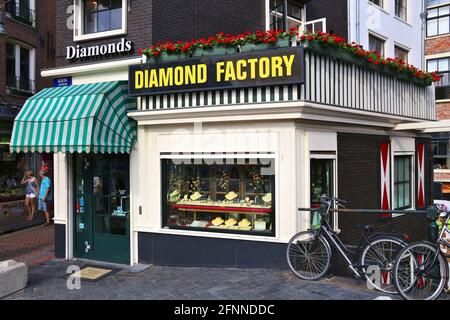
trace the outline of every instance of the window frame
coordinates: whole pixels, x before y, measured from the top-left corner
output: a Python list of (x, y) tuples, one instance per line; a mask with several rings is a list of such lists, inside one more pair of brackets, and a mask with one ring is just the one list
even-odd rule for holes
[[(392, 181), (393, 187), (393, 198), (392, 205), (394, 210), (407, 210), (415, 208), (414, 199), (414, 165), (413, 163), (414, 159), (414, 155), (407, 153), (394, 154), (393, 169), (393, 177)], [(406, 172), (404, 167), (403, 170), (403, 175), (404, 177), (407, 171), (409, 174), (409, 180), (404, 179), (400, 181), (396, 181), (398, 174), (398, 167), (396, 163), (397, 159), (409, 159), (409, 167)], [(409, 187), (409, 205), (404, 205), (406, 206), (398, 207), (400, 198), (396, 198), (399, 196), (398, 188), (399, 184), (403, 186), (408, 185)]]
[(386, 55), (386, 49), (387, 39), (381, 36), (371, 32), (369, 32), (368, 37), (368, 47), (370, 51), (374, 51), (370, 49), (370, 39), (373, 38), (383, 43), (382, 52), (377, 52), (381, 55), (380, 56), (384, 58)]
[(112, 37), (127, 34), (128, 6), (128, 0), (122, 0), (122, 24), (121, 28), (112, 30), (90, 33), (84, 34), (84, 0), (74, 0), (74, 34), (73, 32), (74, 41), (81, 41), (97, 39), (102, 38)]
[(368, 0), (368, 1), (370, 4), (382, 9), (382, 10), (386, 10), (386, 5), (385, 0), (379, 0), (380, 2), (380, 4), (375, 3), (374, 0)]
[(410, 53), (411, 52), (410, 49), (409, 49), (404, 46), (400, 45), (396, 43), (394, 45), (394, 55), (397, 59), (398, 58), (396, 52), (398, 50), (404, 51), (406, 54), (406, 61), (405, 59), (401, 59), (407, 63), (409, 63)]
[[(450, 34), (450, 4), (448, 3), (443, 5), (432, 7), (427, 8), (426, 29), (426, 38), (431, 38), (435, 37), (444, 36)], [(444, 18), (448, 18), (449, 20), (449, 31), (445, 33), (440, 33), (439, 30), (439, 19), (443, 19)], [(433, 35), (429, 35), (429, 22), (433, 20), (437, 20), (437, 34)], [(448, 8), (449, 13), (446, 14), (441, 16), (439, 13), (440, 9), (445, 7), (449, 7)], [(438, 10), (438, 13), (436, 17), (429, 17), (429, 11), (431, 10)]]
[[(394, 5), (394, 16), (399, 19), (405, 22), (408, 22), (410, 14), (409, 13), (410, 3), (409, 5), (409, 0), (395, 0)], [(398, 6), (399, 8), (398, 3), (400, 2), (405, 5), (401, 6), (400, 5), (400, 9), (405, 9), (404, 10), (405, 17), (401, 17), (401, 14), (400, 14), (401, 10), (400, 11), (400, 12), (397, 12)]]
[[(271, 6), (270, 0), (266, 0), (267, 11), (266, 9), (268, 20), (266, 29), (271, 29), (274, 24), (272, 20), (275, 17), (280, 18), (281, 22), (283, 19), (283, 13), (273, 9)], [(304, 21), (305, 19), (305, 10), (304, 6), (300, 9), (302, 17), (298, 17), (290, 16), (288, 14), (288, 21), (290, 21), (299, 24), (299, 28)], [(282, 7), (282, 3), (280, 6)]]
[[(7, 44), (12, 45), (14, 49), (15, 68), (14, 72), (15, 76), (15, 86), (9, 86), (7, 83), (7, 89), (15, 92), (22, 93), (30, 93), (34, 94), (36, 90), (36, 48), (14, 41), (7, 40)], [(21, 70), (22, 65), (21, 52), (22, 48), (23, 49), (28, 51), (28, 79), (25, 79), (29, 82), (28, 85), (28, 89), (22, 89), (20, 82), (22, 77)], [(6, 58), (5, 60), (5, 68), (6, 66)], [(6, 75), (6, 69), (5, 72)]]
[[(166, 232), (173, 232), (187, 234), (214, 234), (231, 237), (233, 236), (244, 237), (250, 239), (276, 239), (278, 236), (279, 214), (277, 212), (278, 207), (277, 202), (277, 178), (276, 159), (272, 154), (260, 155), (255, 155), (249, 154), (243, 155), (237, 154), (230, 157), (216, 157), (213, 155), (206, 155), (200, 158), (188, 156), (189, 157), (160, 156), (161, 188), (161, 201), (160, 222), (160, 228)], [(196, 227), (169, 226), (166, 222), (168, 215), (167, 204), (168, 206), (168, 199), (165, 195), (168, 185), (167, 177), (169, 177), (169, 168), (167, 164), (174, 160), (191, 161), (194, 166), (198, 160), (202, 161), (223, 160), (225, 166), (227, 161), (232, 160), (236, 161), (255, 160), (259, 161), (264, 159), (272, 161), (274, 166), (275, 174), (270, 177), (272, 200), (272, 211), (269, 216), (272, 224), (272, 228), (266, 232), (262, 232), (253, 230), (249, 231), (243, 231), (223, 229)], [(242, 180), (243, 176), (239, 176), (239, 180)]]

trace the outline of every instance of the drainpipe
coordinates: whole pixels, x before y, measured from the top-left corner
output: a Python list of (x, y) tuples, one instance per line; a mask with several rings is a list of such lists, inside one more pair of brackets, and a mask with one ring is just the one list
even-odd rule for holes
[(287, 0), (283, 0), (283, 17), (284, 31), (288, 31), (288, 19), (287, 10), (288, 2)]
[(421, 69), (423, 69), (426, 67), (425, 58), (425, 49), (426, 29), (426, 22), (428, 14), (427, 12), (425, 2), (427, 1), (423, 0), (425, 1), (422, 1), (422, 12), (420, 15), (421, 21), (422, 19), (422, 26), (421, 30), (422, 36), (421, 47), (421, 51), (422, 57), (421, 55), (422, 64)]
[[(355, 42), (359, 44), (361, 43), (360, 34), (360, 21), (361, 5), (359, 0), (356, 0), (356, 25), (355, 23), (356, 28), (355, 35), (356, 39)], [(352, 1), (355, 2), (355, 0)], [(353, 0), (348, 0), (351, 1)]]

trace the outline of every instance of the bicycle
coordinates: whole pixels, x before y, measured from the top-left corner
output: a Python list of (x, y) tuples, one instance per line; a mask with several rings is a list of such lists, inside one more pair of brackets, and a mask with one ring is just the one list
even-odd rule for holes
[(413, 243), (407, 246), (400, 251), (396, 259), (394, 266), (394, 285), (402, 297), (407, 300), (435, 300), (444, 292), (448, 290), (449, 268), (448, 263), (442, 249), (446, 251), (450, 248), (450, 243), (445, 236), (450, 235), (449, 223), (450, 221), (450, 215), (440, 205), (435, 205), (439, 212), (440, 219), (445, 221), (439, 233), (437, 241), (433, 243), (426, 241), (421, 241)]
[[(287, 258), (289, 266), (295, 275), (301, 279), (312, 281), (321, 279), (328, 271), (332, 256), (330, 241), (347, 263), (348, 267), (358, 279), (365, 277), (371, 284), (374, 289), (389, 294), (398, 294), (392, 283), (392, 271), (394, 260), (400, 250), (407, 245), (405, 235), (397, 234), (373, 233), (374, 225), (361, 225), (363, 232), (357, 250), (353, 251), (343, 244), (339, 237), (339, 233), (333, 230), (328, 221), (331, 208), (343, 207), (346, 201), (324, 195), (320, 200), (320, 223), (316, 228), (296, 234), (289, 242), (287, 249)], [(380, 279), (373, 273), (379, 268)]]

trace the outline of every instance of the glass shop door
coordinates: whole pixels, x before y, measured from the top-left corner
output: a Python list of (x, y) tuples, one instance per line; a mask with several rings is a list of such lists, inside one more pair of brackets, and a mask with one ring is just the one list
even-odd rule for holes
[(129, 155), (106, 155), (100, 154), (92, 155), (76, 154), (75, 159), (75, 213), (75, 247), (74, 252), (76, 257), (125, 264), (130, 264), (130, 241), (129, 218), (130, 210), (129, 185)]
[[(311, 187), (310, 185), (311, 195), (310, 202), (312, 208), (316, 208), (320, 207), (320, 198), (323, 194), (333, 197), (335, 196), (334, 187), (335, 189), (334, 183), (335, 179), (334, 174), (334, 167), (335, 159), (311, 159), (310, 172), (310, 179)], [(335, 225), (337, 217), (336, 218), (332, 215), (330, 221), (331, 225)]]

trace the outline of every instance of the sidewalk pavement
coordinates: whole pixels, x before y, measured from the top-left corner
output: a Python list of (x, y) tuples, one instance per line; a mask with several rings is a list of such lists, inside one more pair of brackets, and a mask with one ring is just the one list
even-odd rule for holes
[(54, 226), (52, 225), (47, 227), (39, 226), (30, 228), (3, 235), (0, 236), (0, 261), (12, 259), (26, 263), (28, 265), (35, 265), (54, 258)]
[(282, 300), (371, 300), (385, 295), (366, 289), (364, 281), (360, 281), (335, 277), (330, 280), (323, 280), (319, 282), (313, 282), (303, 281), (295, 277), (290, 271), (282, 270), (191, 268), (154, 266), (141, 273), (130, 273), (123, 270), (96, 282), (81, 281), (81, 290), (69, 290), (66, 283), (68, 276), (66, 272), (68, 266), (75, 264), (81, 266), (80, 262), (56, 260), (50, 260), (29, 268), (29, 282), (27, 288), (5, 298), (6, 300), (41, 299), (48, 300), (59, 299), (82, 300), (112, 300), (116, 299), (135, 300), (170, 300), (174, 299), (187, 300), (264, 300), (269, 299)]

